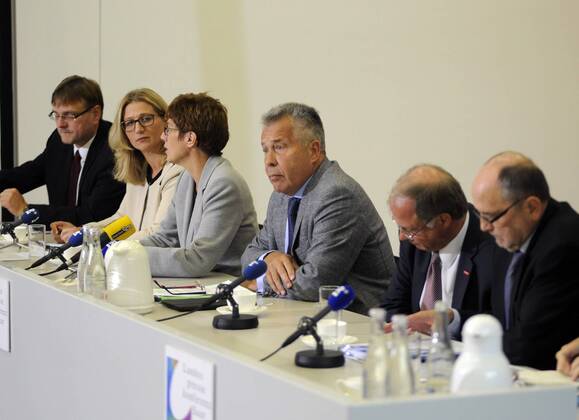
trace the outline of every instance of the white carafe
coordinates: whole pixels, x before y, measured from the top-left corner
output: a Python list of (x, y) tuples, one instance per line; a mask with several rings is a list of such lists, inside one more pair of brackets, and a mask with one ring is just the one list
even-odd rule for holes
[(123, 240), (115, 243), (106, 251), (105, 262), (107, 277), (107, 299), (109, 302), (140, 314), (151, 312), (153, 307), (153, 288), (148, 256), (144, 248), (139, 242), (131, 240)]
[(501, 325), (497, 319), (489, 315), (479, 314), (468, 319), (463, 327), (462, 336), (464, 345), (461, 353), (454, 366), (451, 382), (451, 393), (466, 393), (492, 391), (509, 388), (513, 385), (512, 371), (508, 361), (502, 350), (502, 337), (503, 333)]

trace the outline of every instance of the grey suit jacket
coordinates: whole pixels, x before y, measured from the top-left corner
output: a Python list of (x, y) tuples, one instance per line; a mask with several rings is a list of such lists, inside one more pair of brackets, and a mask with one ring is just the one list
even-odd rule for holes
[[(320, 285), (349, 284), (354, 288), (357, 298), (349, 309), (362, 313), (381, 303), (395, 268), (391, 247), (383, 223), (371, 201), (358, 183), (342, 171), (338, 164), (326, 159), (310, 179), (300, 204), (295, 226), (293, 242), (294, 255), (299, 265), (294, 284), (287, 292), (289, 297), (301, 300), (314, 301), (318, 300), (318, 289)], [(289, 196), (275, 192), (271, 195), (264, 226), (242, 255), (243, 268), (267, 251), (276, 250), (284, 252), (287, 211)], [(272, 291), (267, 284), (266, 291)]]
[(238, 276), (240, 272), (240, 256), (257, 231), (256, 215), (251, 194), (245, 181), (226, 159), (213, 155), (206, 163), (201, 176), (199, 192), (197, 194), (193, 178), (185, 171), (181, 176), (173, 200), (158, 232), (140, 241), (147, 249), (152, 276), (179, 277), (197, 277), (205, 275), (211, 271), (218, 271)]

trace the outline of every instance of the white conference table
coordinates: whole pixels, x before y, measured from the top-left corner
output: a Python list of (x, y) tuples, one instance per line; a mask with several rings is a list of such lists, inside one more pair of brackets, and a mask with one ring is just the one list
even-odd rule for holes
[[(75, 285), (62, 283), (62, 274), (44, 278), (22, 269), (29, 261), (0, 262), (0, 278), (10, 282), (11, 320), (11, 352), (0, 351), (0, 419), (165, 419), (165, 355), (166, 345), (215, 364), (214, 418), (219, 419), (344, 419), (465, 419), (576, 419), (576, 392), (574, 387), (566, 386), (517, 388), (511, 391), (464, 396), (438, 395), (422, 395), (409, 398), (366, 402), (354, 394), (346, 395), (336, 383), (362, 375), (362, 364), (347, 359), (345, 367), (330, 369), (305, 369), (294, 365), (294, 352), (308, 348), (299, 340), (265, 362), (258, 361), (272, 351), (294, 330), (300, 317), (314, 314), (320, 309), (316, 304), (279, 299), (266, 299), (267, 310), (259, 316), (259, 328), (250, 330), (230, 331), (212, 329), (211, 322), (217, 311), (204, 311), (161, 323), (155, 320), (178, 313), (156, 303), (152, 313), (141, 316), (96, 299), (77, 294)], [(368, 318), (345, 310), (344, 318), (348, 323), (348, 333), (365, 342), (368, 337)], [(202, 281), (213, 285), (231, 277), (214, 273)]]

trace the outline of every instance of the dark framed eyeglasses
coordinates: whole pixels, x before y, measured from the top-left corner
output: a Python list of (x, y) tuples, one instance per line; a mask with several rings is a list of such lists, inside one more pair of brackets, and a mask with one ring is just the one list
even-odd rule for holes
[[(197, 285), (187, 286), (177, 286), (171, 287), (160, 284), (157, 280), (153, 280), (154, 284), (159, 288), (164, 290), (171, 295), (175, 296), (186, 295), (192, 295), (191, 291), (181, 292), (177, 292), (181, 289), (188, 288), (193, 288), (198, 287)], [(200, 288), (200, 290), (204, 290), (202, 289)]]
[(164, 131), (164, 135), (167, 137), (169, 135), (170, 131), (180, 131), (179, 128), (167, 127), (169, 126), (165, 127)]
[(129, 119), (121, 122), (120, 124), (122, 129), (126, 132), (130, 132), (134, 130), (138, 122), (142, 127), (146, 127), (151, 126), (154, 122), (155, 118), (155, 114), (141, 114), (138, 119)]
[(53, 120), (56, 121), (59, 119), (64, 120), (68, 122), (75, 120), (89, 111), (97, 105), (92, 105), (90, 106), (84, 110), (78, 113), (70, 112), (66, 112), (62, 114), (59, 114), (55, 111), (54, 110), (48, 114), (48, 117)]
[(526, 198), (527, 197), (522, 197), (514, 202), (506, 208), (500, 212), (493, 216), (490, 216), (482, 214), (477, 210), (475, 208), (474, 210), (477, 216), (482, 220), (491, 225), (507, 214), (513, 207)]

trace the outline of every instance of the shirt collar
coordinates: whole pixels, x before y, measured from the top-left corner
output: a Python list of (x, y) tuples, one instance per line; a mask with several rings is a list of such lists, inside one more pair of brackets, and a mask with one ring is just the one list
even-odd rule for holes
[(81, 157), (82, 161), (84, 161), (85, 160), (88, 153), (90, 147), (95, 137), (92, 137), (88, 142), (83, 145), (84, 146), (78, 147), (77, 145), (73, 145), (73, 156), (78, 151)]
[(522, 245), (519, 250), (520, 252), (525, 253), (526, 253), (527, 250), (532, 239), (533, 238), (536, 231), (533, 231), (533, 232)]
[(462, 246), (468, 229), (469, 219), (470, 217), (468, 212), (466, 212), (466, 216), (463, 225), (457, 235), (444, 247), (439, 251), (441, 262), (443, 266), (447, 266), (451, 265), (461, 252)]
[(304, 194), (304, 192), (308, 184), (312, 178), (312, 176), (309, 176), (311, 177), (307, 179), (297, 192), (290, 197), (292, 197), (302, 199)]

